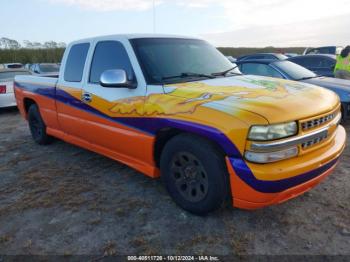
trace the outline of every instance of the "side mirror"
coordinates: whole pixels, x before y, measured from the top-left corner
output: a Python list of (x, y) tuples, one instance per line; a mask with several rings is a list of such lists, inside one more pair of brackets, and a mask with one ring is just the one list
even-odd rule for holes
[(102, 73), (100, 79), (100, 85), (104, 87), (127, 88), (136, 88), (136, 84), (135, 83), (128, 80), (126, 71), (122, 69), (113, 69), (111, 70), (107, 70)]

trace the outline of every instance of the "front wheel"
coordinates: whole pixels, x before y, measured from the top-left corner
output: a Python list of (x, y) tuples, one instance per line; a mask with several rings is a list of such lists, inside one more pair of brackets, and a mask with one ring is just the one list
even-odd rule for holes
[(184, 209), (192, 213), (199, 215), (204, 215), (223, 206), (230, 196), (229, 182), (226, 165), (224, 160), (224, 156), (216, 146), (210, 142), (202, 138), (187, 134), (182, 134), (173, 138), (166, 144), (161, 156), (161, 160), (160, 165), (162, 178), (170, 195), (177, 204)]
[(28, 120), (29, 126), (33, 140), (37, 143), (41, 145), (46, 145), (51, 143), (53, 139), (53, 138), (46, 133), (46, 126), (40, 114), (39, 108), (36, 104), (32, 104), (34, 105), (31, 105), (28, 111)]

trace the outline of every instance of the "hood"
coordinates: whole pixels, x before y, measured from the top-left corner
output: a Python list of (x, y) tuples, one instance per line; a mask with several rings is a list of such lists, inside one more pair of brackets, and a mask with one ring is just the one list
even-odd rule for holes
[(237, 109), (252, 112), (264, 117), (269, 123), (278, 123), (303, 119), (325, 113), (335, 108), (339, 102), (338, 96), (332, 92), (322, 88), (308, 84), (280, 79), (265, 77), (246, 75), (244, 76), (235, 76), (231, 77), (210, 79), (201, 81), (173, 84), (164, 86), (164, 92), (170, 95), (184, 98), (186, 103), (196, 102), (203, 106), (234, 115)]

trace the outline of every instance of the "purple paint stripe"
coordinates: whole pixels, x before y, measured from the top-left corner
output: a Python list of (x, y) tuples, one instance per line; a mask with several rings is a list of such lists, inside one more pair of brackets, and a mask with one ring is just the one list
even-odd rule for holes
[(212, 141), (216, 141), (223, 149), (228, 156), (241, 157), (241, 154), (234, 144), (220, 131), (212, 127), (207, 126), (196, 123), (180, 120), (175, 119), (157, 118), (145, 118), (118, 118), (115, 120), (125, 124), (139, 128), (155, 135), (159, 130), (166, 128), (174, 128), (196, 134), (209, 139)]
[(320, 175), (332, 167), (336, 163), (337, 159), (319, 168), (301, 175), (290, 178), (274, 181), (265, 181), (256, 179), (244, 160), (241, 154), (234, 144), (219, 130), (208, 126), (186, 121), (174, 119), (142, 117), (111, 117), (86, 104), (72, 96), (68, 93), (60, 89), (56, 89), (50, 86), (44, 87), (31, 84), (22, 84), (16, 83), (16, 86), (20, 87), (50, 98), (55, 99), (61, 102), (79, 109), (99, 116), (111, 121), (116, 122), (149, 134), (154, 135), (160, 130), (164, 128), (175, 128), (200, 135), (218, 143), (224, 150), (226, 154), (230, 157), (230, 161), (237, 175), (246, 183), (257, 191), (265, 193), (275, 193), (280, 192), (297, 185), (303, 183)]
[(45, 86), (37, 85), (26, 83), (21, 83), (15, 82), (15, 86), (32, 92), (45, 96), (50, 98), (55, 99), (55, 87), (51, 86)]
[(139, 117), (111, 117), (101, 112), (87, 104), (83, 103), (63, 90), (58, 89), (57, 98), (60, 101), (71, 105), (80, 109), (97, 115), (107, 119), (127, 126), (149, 134), (156, 135), (157, 132), (165, 128), (176, 128), (181, 130), (190, 132), (195, 133), (202, 136), (215, 141), (220, 145), (221, 145), (227, 155), (230, 156), (240, 157), (241, 155), (239, 151), (231, 141), (220, 131), (212, 127), (207, 126), (196, 123), (181, 120), (161, 118)]
[(293, 177), (280, 180), (268, 181), (263, 180), (259, 180), (255, 177), (250, 169), (247, 165), (242, 158), (230, 158), (231, 164), (237, 175), (246, 183), (257, 191), (264, 193), (276, 193), (281, 192), (287, 189), (298, 185), (308, 181), (322, 174), (334, 166), (338, 160), (338, 158), (331, 161), (323, 166), (308, 172)]
[(142, 117), (111, 117), (88, 105), (77, 99), (65, 91), (58, 88), (57, 90), (53, 87), (49, 86), (45, 87), (39, 87), (36, 85), (24, 83), (20, 85), (20, 87), (50, 98), (55, 99), (63, 103), (99, 116), (114, 122), (116, 122), (149, 134), (154, 135), (160, 130), (166, 128), (175, 128), (197, 134), (217, 142), (223, 149), (228, 156), (241, 157), (239, 150), (236, 147), (222, 132), (215, 128), (187, 121), (173, 119)]

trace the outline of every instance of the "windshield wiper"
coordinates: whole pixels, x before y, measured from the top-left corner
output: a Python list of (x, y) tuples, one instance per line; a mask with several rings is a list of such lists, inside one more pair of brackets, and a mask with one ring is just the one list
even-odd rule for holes
[[(215, 76), (225, 76), (233, 70), (237, 68), (239, 66), (237, 65), (229, 69), (222, 72), (213, 73), (210, 75)], [(231, 74), (240, 75), (241, 75), (241, 74), (233, 72), (231, 72)]]
[(183, 72), (185, 73), (182, 73), (178, 75), (162, 77), (162, 80), (165, 80), (177, 78), (181, 78), (198, 77), (203, 77), (212, 79), (216, 77), (212, 75), (203, 74), (199, 73)]

